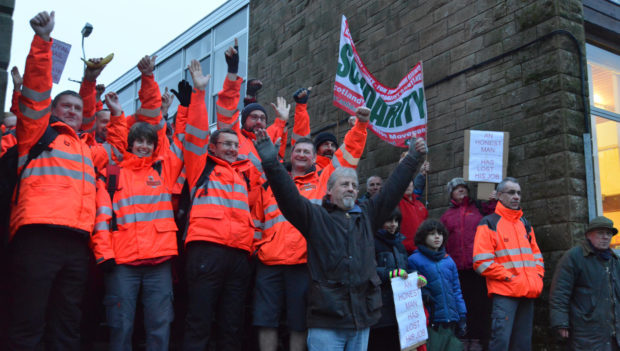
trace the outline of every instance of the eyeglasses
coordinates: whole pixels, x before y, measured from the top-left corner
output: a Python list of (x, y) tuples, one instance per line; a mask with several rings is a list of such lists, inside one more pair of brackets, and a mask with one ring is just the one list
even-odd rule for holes
[(253, 120), (260, 120), (266, 122), (267, 118), (265, 115), (258, 116), (250, 114), (248, 117), (249, 118)]
[(221, 144), (225, 146), (227, 148), (233, 148), (238, 149), (239, 147), (239, 143), (231, 142), (218, 142), (215, 144)]
[(509, 190), (511, 191), (502, 192), (500, 193), (510, 194), (508, 195), (514, 196), (516, 194), (520, 196), (521, 195), (521, 191), (513, 190)]

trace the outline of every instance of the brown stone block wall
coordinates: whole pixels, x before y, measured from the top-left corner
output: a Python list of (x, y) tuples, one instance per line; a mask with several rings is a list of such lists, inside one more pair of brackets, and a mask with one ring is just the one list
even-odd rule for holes
[[(347, 117), (344, 113), (332, 105), (332, 92), (337, 63), (341, 14), (346, 15), (358, 52), (370, 71), (385, 85), (394, 86), (419, 61), (423, 61), (428, 112), (428, 132), (429, 154), (432, 170), (428, 180), (428, 197), (430, 217), (438, 218), (445, 210), (449, 201), (445, 185), (451, 178), (463, 175), (463, 131), (467, 129), (510, 131), (509, 175), (519, 178), (524, 191), (523, 210), (534, 226), (547, 262), (546, 288), (538, 302), (535, 334), (541, 342), (547, 337), (547, 318), (546, 304), (549, 284), (555, 262), (561, 253), (583, 237), (581, 232), (587, 219), (587, 206), (582, 135), (585, 131), (580, 70), (576, 48), (566, 36), (555, 35), (493, 62), (484, 62), (558, 29), (568, 30), (576, 37), (583, 51), (585, 39), (582, 4), (577, 0), (553, 1), (549, 0), (407, 1), (260, 1), (251, 1), (249, 55), (250, 76), (263, 79), (265, 86), (259, 98), (265, 104), (281, 95), (292, 101), (292, 93), (299, 87), (314, 86), (308, 106), (313, 131)], [(361, 183), (371, 174), (377, 173), (385, 178), (393, 168), (401, 150), (388, 145), (369, 132), (367, 146), (358, 169)], [(476, 65), (481, 66), (438, 84), (432, 83)], [(342, 126), (330, 129), (341, 139), (348, 128)]]

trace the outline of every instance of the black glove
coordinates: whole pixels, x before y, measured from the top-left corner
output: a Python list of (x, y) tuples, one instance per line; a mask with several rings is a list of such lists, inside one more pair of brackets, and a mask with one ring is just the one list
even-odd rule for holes
[(251, 79), (247, 81), (246, 95), (249, 96), (256, 96), (257, 92), (261, 89), (263, 85), (261, 81), (258, 79)]
[(272, 161), (277, 162), (278, 151), (274, 145), (268, 137), (264, 139), (259, 140), (255, 143), (255, 147), (257, 151), (262, 162)]
[(233, 47), (235, 48), (236, 53), (234, 54), (229, 57), (229, 56), (225, 54), (225, 58), (228, 66), (228, 73), (238, 74), (239, 58), (239, 53), (238, 55), (239, 50), (238, 46)]
[(177, 98), (182, 106), (187, 107), (189, 107), (191, 100), (191, 95), (193, 91), (193, 89), (191, 85), (185, 80), (181, 80), (178, 84), (178, 92), (172, 88), (171, 91)]
[[(311, 91), (306, 89), (307, 88), (300, 88), (294, 93), (293, 97), (296, 103), (299, 103), (306, 104), (310, 95)], [(306, 90), (306, 94), (305, 96), (300, 98), (299, 95)]]
[(467, 331), (467, 329), (466, 318), (461, 318), (458, 323), (458, 326), (456, 331), (456, 335), (458, 338), (462, 338), (466, 335)]
[(108, 259), (99, 264), (98, 265), (98, 266), (102, 271), (106, 273), (110, 273), (116, 266), (117, 265), (115, 261), (115, 259)]

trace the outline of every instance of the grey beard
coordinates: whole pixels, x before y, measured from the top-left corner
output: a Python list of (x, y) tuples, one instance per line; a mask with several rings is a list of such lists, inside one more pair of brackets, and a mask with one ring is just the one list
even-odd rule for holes
[(355, 204), (355, 200), (352, 198), (346, 197), (342, 199), (343, 205), (344, 206), (346, 210), (352, 210)]

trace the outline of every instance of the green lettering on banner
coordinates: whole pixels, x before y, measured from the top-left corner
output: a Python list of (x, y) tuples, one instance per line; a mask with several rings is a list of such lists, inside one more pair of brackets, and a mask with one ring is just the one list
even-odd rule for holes
[(424, 119), (425, 118), (424, 103), (424, 96), (423, 89), (421, 88), (418, 90), (419, 94), (415, 91), (412, 93), (412, 97), (419, 111), (420, 119)]
[(365, 105), (370, 108), (371, 108), (374, 103), (375, 97), (376, 97), (376, 93), (372, 87), (372, 86), (367, 83), (363, 77), (360, 82), (360, 86), (363, 91), (363, 96), (365, 101)]
[(397, 102), (391, 105), (390, 106), (387, 115), (386, 119), (384, 122), (385, 126), (392, 128), (396, 126), (402, 126), (402, 121), (400, 117), (404, 104), (400, 102)]
[(349, 44), (345, 44), (342, 48), (340, 52), (340, 57), (342, 61), (343, 62), (338, 65), (337, 75), (341, 77), (346, 77), (348, 74), (350, 69), (350, 65), (351, 63), (349, 58), (352, 57), (353, 52), (351, 47)]
[(410, 100), (412, 95), (409, 95), (409, 96), (404, 99), (403, 98), (404, 106), (404, 112), (406, 124), (410, 123), (413, 121), (413, 117), (411, 113), (410, 104)]
[(352, 84), (356, 85), (360, 83), (361, 75), (360, 73), (356, 74), (356, 64), (355, 60), (352, 60), (351, 63), (350, 71), (349, 72), (349, 79)]
[(370, 121), (374, 123), (376, 125), (382, 126), (384, 121), (385, 115), (387, 111), (388, 105), (379, 97), (378, 96), (371, 110), (370, 119)]

